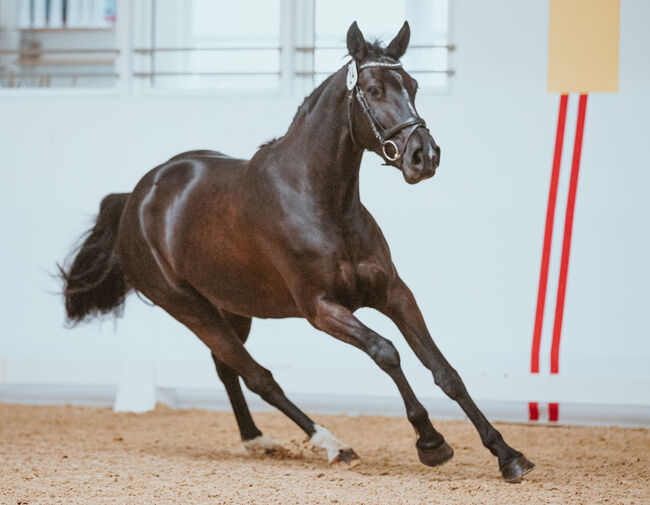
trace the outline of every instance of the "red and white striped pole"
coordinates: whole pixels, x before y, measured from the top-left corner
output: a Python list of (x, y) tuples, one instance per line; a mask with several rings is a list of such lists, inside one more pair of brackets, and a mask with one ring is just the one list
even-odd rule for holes
[[(562, 155), (568, 98), (568, 94), (561, 94), (556, 131), (555, 147), (548, 198), (536, 309), (532, 343), (530, 371), (534, 374), (540, 374), (540, 351), (543, 323), (546, 301), (550, 259)], [(550, 356), (550, 374), (559, 374), (559, 355), (569, 266), (571, 242), (577, 192), (587, 101), (588, 94), (580, 94), (578, 112), (565, 219), (560, 269)], [(548, 408), (549, 421), (556, 423), (559, 419), (559, 403), (549, 403)], [(529, 402), (529, 421), (539, 421), (539, 406), (537, 402)]]

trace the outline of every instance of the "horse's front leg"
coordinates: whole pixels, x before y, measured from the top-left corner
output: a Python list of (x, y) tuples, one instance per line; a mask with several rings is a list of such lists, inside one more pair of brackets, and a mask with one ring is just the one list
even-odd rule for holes
[(504, 441), (502, 436), (489, 422), (476, 405), (468, 393), (458, 373), (447, 361), (435, 344), (428, 331), (421, 313), (410, 289), (398, 278), (389, 291), (386, 301), (376, 308), (393, 320), (403, 334), (408, 343), (422, 363), (432, 372), (435, 383), (452, 399), (456, 401), (477, 429), (483, 443), (498, 459), (500, 469), (504, 479), (509, 482), (517, 482), (535, 466), (519, 452), (512, 448)]
[(431, 424), (426, 410), (417, 399), (401, 369), (399, 355), (392, 342), (376, 333), (364, 325), (346, 308), (335, 302), (321, 299), (315, 304), (315, 309), (308, 319), (317, 328), (344, 342), (348, 343), (360, 349), (369, 355), (378, 366), (390, 376), (396, 385), (403, 399), (406, 409), (407, 417), (414, 428), (419, 437), (416, 443), (419, 458), (421, 462), (430, 466), (434, 466), (444, 463), (453, 456), (453, 451)]

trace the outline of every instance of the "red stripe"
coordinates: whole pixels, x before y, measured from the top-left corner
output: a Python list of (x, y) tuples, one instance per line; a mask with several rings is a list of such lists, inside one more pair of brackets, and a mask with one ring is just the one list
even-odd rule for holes
[(587, 94), (580, 94), (577, 122), (569, 189), (566, 213), (559, 281), (551, 350), (551, 374), (557, 374), (559, 370), (559, 351), (566, 291), (574, 214), (578, 180), (587, 102)]
[(530, 402), (529, 405), (529, 420), (531, 421), (535, 421), (539, 420), (539, 412), (538, 403), (536, 402)]
[(557, 403), (549, 403), (548, 406), (549, 421), (552, 422), (557, 422), (559, 419), (559, 404)]
[(547, 207), (546, 220), (541, 263), (534, 330), (531, 357), (531, 373), (539, 373), (539, 358), (548, 276), (550, 254), (559, 177), (561, 162), (565, 125), (567, 108), (568, 94), (561, 94), (556, 131), (555, 147)]

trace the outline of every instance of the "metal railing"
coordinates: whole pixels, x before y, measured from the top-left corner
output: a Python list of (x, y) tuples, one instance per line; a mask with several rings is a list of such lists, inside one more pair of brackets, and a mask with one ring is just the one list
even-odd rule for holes
[[(422, 69), (410, 70), (409, 68), (408, 73), (411, 74), (445, 74), (452, 77), (455, 73), (452, 69), (445, 70), (441, 69)], [(295, 71), (294, 75), (301, 77), (310, 77), (328, 75), (332, 73), (331, 71)]]
[(26, 55), (31, 57), (52, 54), (109, 54), (120, 55), (120, 49), (91, 49), (87, 48), (79, 49), (44, 49), (25, 48), (21, 49), (0, 49), (0, 55)]
[[(16, 55), (20, 57), (13, 65), (18, 67), (27, 66), (33, 67), (44, 66), (96, 66), (114, 64), (115, 60), (89, 61), (69, 59), (64, 62), (49, 62), (41, 59), (42, 56), (53, 55), (80, 55), (97, 54), (119, 56), (121, 53), (120, 49), (108, 48), (93, 49), (89, 48), (73, 49), (44, 49), (28, 47), (17, 49), (0, 49), (0, 55)], [(116, 72), (27, 72), (16, 70), (0, 70), (0, 78), (8, 79), (11, 86), (21, 79), (38, 79), (44, 87), (53, 79), (66, 78), (73, 80), (73, 88), (78, 79), (120, 78), (120, 74)], [(134, 48), (132, 53), (153, 58), (157, 53), (180, 53), (234, 51), (272, 51), (281, 53), (283, 49), (278, 46), (213, 46), (211, 47), (166, 47)], [(175, 77), (271, 76), (281, 76), (281, 71), (161, 71), (156, 70), (144, 71), (135, 70), (131, 75), (136, 78)], [(296, 46), (291, 49), (298, 53), (314, 53), (320, 50), (346, 50), (345, 46), (315, 46)], [(453, 52), (457, 47), (452, 44), (413, 44), (409, 49), (443, 49)], [(408, 72), (415, 74), (445, 74), (452, 77), (455, 72), (451, 69), (415, 69)], [(327, 75), (332, 72), (294, 69), (292, 75), (298, 77), (313, 77)]]
[[(104, 67), (116, 64), (116, 59), (122, 52), (116, 48), (44, 48), (29, 46), (16, 49), (0, 49), (0, 56), (17, 56), (16, 60), (5, 62), (5, 66), (10, 69), (0, 70), (0, 79), (6, 82), (8, 88), (23, 87), (34, 87), (45, 88), (51, 87), (52, 80), (70, 79), (70, 87), (76, 87), (79, 80), (84, 79), (117, 79), (121, 76), (116, 72), (97, 71), (93, 72), (88, 71), (66, 72), (50, 71), (46, 72), (38, 67), (68, 68), (73, 67)], [(55, 60), (47, 59), (47, 56), (70, 56), (107, 55), (113, 57), (99, 60), (79, 59), (72, 58)]]
[(219, 46), (215, 47), (168, 47), (146, 48), (136, 48), (132, 51), (137, 54), (153, 54), (159, 52), (191, 52), (224, 51), (264, 51), (262, 50), (276, 51), (280, 52), (282, 49), (281, 47), (261, 46)]
[[(137, 54), (153, 56), (157, 53), (184, 52), (246, 51), (273, 51), (282, 52), (282, 47), (274, 46), (215, 46), (213, 47), (166, 47), (136, 48), (132, 51)], [(227, 76), (258, 76), (281, 75), (281, 71), (227, 71), (209, 72), (187, 71), (157, 71), (135, 71), (132, 76), (141, 78), (196, 76), (210, 77)], [(314, 53), (319, 50), (345, 50), (346, 46), (294, 46), (293, 51), (301, 53)], [(415, 44), (410, 46), (410, 49), (444, 49), (448, 51), (454, 51), (457, 47), (452, 44)], [(445, 74), (451, 77), (455, 72), (450, 69), (416, 69), (408, 72), (418, 74)], [(321, 75), (329, 75), (330, 71), (312, 71), (294, 70), (293, 75), (299, 77), (313, 77)]]
[(280, 76), (282, 72), (276, 71), (271, 71), (267, 72), (263, 71), (233, 71), (231, 72), (227, 71), (207, 72), (185, 71), (154, 71), (152, 72), (134, 72), (132, 76), (139, 78), (162, 77), (198, 76), (207, 77), (232, 76)]
[[(300, 52), (314, 52), (317, 50), (345, 50), (348, 48), (345, 46), (296, 46), (293, 50)], [(448, 51), (454, 51), (456, 48), (456, 46), (452, 44), (413, 44), (409, 45), (409, 49), (445, 49)]]

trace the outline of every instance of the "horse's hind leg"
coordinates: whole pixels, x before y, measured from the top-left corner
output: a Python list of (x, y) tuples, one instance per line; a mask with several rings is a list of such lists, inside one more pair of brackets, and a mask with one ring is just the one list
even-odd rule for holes
[[(225, 386), (240, 432), (241, 438), (246, 449), (253, 454), (272, 454), (283, 450), (281, 444), (263, 435), (254, 423), (245, 398), (242, 391), (237, 372), (220, 360), (212, 353), (213, 360), (219, 377)], [(252, 319), (223, 312), (226, 318), (242, 343), (245, 343), (249, 333)]]
[(330, 464), (344, 466), (354, 466), (359, 462), (359, 458), (351, 448), (333, 437), (329, 431), (315, 423), (288, 399), (269, 371), (256, 362), (249, 354), (238, 336), (222, 312), (214, 307), (204, 298), (197, 294), (187, 292), (182, 295), (177, 296), (173, 300), (153, 300), (160, 306), (195, 333), (207, 346), (219, 361), (230, 367), (240, 375), (248, 388), (289, 417), (309, 436), (313, 445), (326, 450)]

